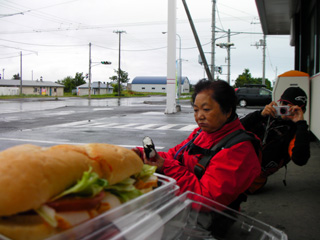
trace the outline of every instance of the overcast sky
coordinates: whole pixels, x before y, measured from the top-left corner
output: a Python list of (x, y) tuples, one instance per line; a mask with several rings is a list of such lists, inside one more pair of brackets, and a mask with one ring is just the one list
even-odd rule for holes
[[(22, 76), (24, 80), (37, 80), (42, 76), (44, 81), (54, 81), (61, 80), (68, 76), (74, 77), (77, 72), (88, 73), (89, 65), (89, 43), (92, 43), (92, 81), (108, 82), (110, 76), (115, 75), (114, 70), (118, 68), (118, 57), (119, 35), (113, 31), (126, 31), (121, 36), (121, 69), (129, 73), (130, 82), (135, 76), (166, 76), (167, 70), (167, 39), (167, 35), (161, 33), (167, 31), (168, 0), (19, 0), (0, 0), (0, 73), (7, 79), (12, 79), (13, 75), (20, 72), (20, 52), (22, 52)], [(234, 80), (248, 67), (253, 77), (262, 77), (262, 48), (253, 46), (263, 37), (256, 6), (254, 0), (216, 0), (216, 32), (217, 43), (227, 42), (225, 31), (231, 30), (231, 42), (235, 44), (231, 51), (231, 80)], [(177, 33), (181, 37), (182, 75), (188, 77), (193, 84), (205, 76), (204, 68), (198, 62), (199, 53), (182, 2), (177, 0)], [(266, 78), (273, 81), (275, 76), (294, 68), (294, 48), (289, 45), (289, 36), (267, 36), (266, 65)], [(211, 63), (211, 30), (212, 0), (186, 0), (208, 62)], [(222, 66), (223, 72), (220, 78), (227, 80), (227, 50), (216, 47), (216, 66)], [(101, 61), (111, 61), (111, 65), (94, 64)], [(177, 40), (177, 59), (179, 55), (179, 44)]]

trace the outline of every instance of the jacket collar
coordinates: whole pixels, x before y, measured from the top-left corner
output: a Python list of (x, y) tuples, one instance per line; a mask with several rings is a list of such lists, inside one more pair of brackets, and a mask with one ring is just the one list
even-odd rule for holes
[(214, 132), (210, 133), (203, 131), (200, 134), (201, 138), (205, 138), (208, 140), (206, 140), (209, 144), (210, 145), (214, 144), (221, 140), (223, 137), (236, 130), (240, 129), (244, 129), (240, 122), (239, 118), (237, 116), (233, 121), (226, 123), (218, 130)]

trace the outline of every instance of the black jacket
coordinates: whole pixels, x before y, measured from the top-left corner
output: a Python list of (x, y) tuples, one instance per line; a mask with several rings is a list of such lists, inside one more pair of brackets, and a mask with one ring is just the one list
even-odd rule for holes
[[(263, 143), (262, 148), (262, 170), (269, 176), (291, 160), (296, 164), (300, 166), (304, 165), (307, 163), (310, 156), (310, 144), (308, 126), (306, 121), (299, 121), (295, 123), (289, 120), (284, 120), (279, 117), (275, 118), (270, 117), (269, 124), (268, 126), (268, 121), (269, 117), (265, 117), (261, 116), (262, 109), (249, 114), (240, 120), (246, 130), (255, 133), (260, 138)], [(290, 141), (295, 138), (291, 158), (290, 155)], [(267, 136), (265, 134), (267, 130)]]

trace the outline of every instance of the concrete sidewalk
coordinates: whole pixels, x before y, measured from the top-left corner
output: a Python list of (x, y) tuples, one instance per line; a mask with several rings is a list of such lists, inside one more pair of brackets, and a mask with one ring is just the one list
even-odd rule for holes
[(286, 180), (288, 186), (284, 186), (283, 181), (285, 174), (285, 168), (283, 168), (269, 178), (267, 184), (260, 193), (248, 196), (247, 202), (242, 204), (242, 212), (263, 222), (273, 226), (280, 230), (284, 231), (288, 236), (288, 240), (313, 240), (320, 239), (320, 144), (318, 140), (311, 142), (311, 156), (307, 165), (300, 167), (291, 162), (288, 164)]

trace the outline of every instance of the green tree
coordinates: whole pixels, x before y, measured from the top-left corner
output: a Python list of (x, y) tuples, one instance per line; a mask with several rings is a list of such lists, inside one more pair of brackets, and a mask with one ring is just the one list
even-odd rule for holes
[(252, 81), (252, 77), (249, 69), (244, 69), (244, 72), (240, 75), (238, 77), (235, 82), (235, 83), (234, 87), (237, 88), (243, 86), (245, 84), (253, 83), (250, 81)]
[[(118, 79), (119, 71), (115, 69), (114, 68), (114, 73), (115, 71), (116, 75), (110, 77), (109, 79), (113, 81), (113, 82), (112, 86), (114, 87), (113, 90), (114, 93), (117, 93), (118, 91)], [(120, 68), (120, 95), (121, 93), (122, 88), (121, 85), (122, 83), (126, 83), (131, 79), (129, 78), (128, 77), (128, 73), (126, 71), (122, 71)]]
[[(272, 89), (271, 85), (271, 81), (270, 81), (266, 78), (265, 78), (265, 82), (266, 88), (270, 89), (271, 91)], [(262, 84), (262, 78), (253, 78), (253, 79), (256, 83), (257, 84)]]
[(73, 78), (70, 76), (67, 77), (62, 80), (58, 80), (57, 83), (64, 85), (64, 91), (67, 92), (72, 92), (72, 88), (73, 90), (75, 85), (74, 84)]
[(58, 80), (57, 83), (64, 85), (64, 90), (65, 92), (69, 92), (71, 93), (73, 89), (74, 89), (78, 86), (82, 85), (82, 84), (86, 83), (84, 79), (83, 73), (80, 73), (78, 71), (73, 79), (70, 75), (62, 80)]
[[(235, 81), (234, 88), (242, 87), (246, 84), (262, 84), (262, 78), (253, 78), (251, 75), (250, 70), (246, 68), (242, 74), (238, 76), (238, 77)], [(271, 86), (271, 82), (267, 79), (265, 79), (265, 85), (266, 85), (268, 89), (272, 89)]]
[(84, 81), (85, 76), (84, 78), (83, 73), (81, 73), (77, 72), (74, 79), (74, 83), (76, 87), (86, 83), (85, 79)]
[(14, 74), (12, 79), (15, 80), (19, 80), (20, 78), (20, 77), (19, 73), (15, 74)]

